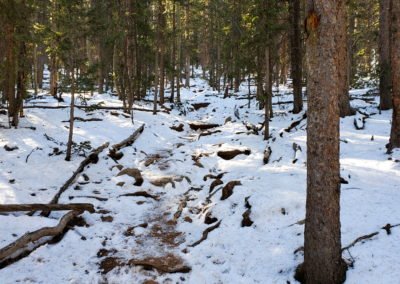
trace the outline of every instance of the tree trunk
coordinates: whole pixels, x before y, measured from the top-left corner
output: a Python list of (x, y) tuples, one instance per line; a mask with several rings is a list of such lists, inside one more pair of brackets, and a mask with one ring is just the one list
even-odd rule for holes
[(337, 44), (338, 48), (339, 55), (338, 60), (339, 58), (339, 93), (340, 91), (339, 101), (340, 117), (344, 117), (356, 114), (355, 111), (350, 104), (349, 89), (349, 81), (348, 64), (349, 56), (348, 51), (347, 28), (347, 7), (344, 1), (339, 10), (338, 21), (343, 21), (338, 23), (338, 25), (341, 29), (339, 36), (339, 40)]
[[(13, 120), (17, 111), (15, 93), (16, 72), (15, 51), (14, 52), (15, 45), (14, 26), (10, 23), (6, 23), (4, 28), (5, 32), (5, 62), (4, 66), (7, 71), (4, 75), (4, 94), (8, 102), (8, 113), (9, 119)], [(11, 125), (16, 126), (12, 121)]]
[(380, 0), (380, 15), (379, 46), (380, 72), (380, 110), (387, 110), (392, 108), (392, 96), (391, 92), (392, 84), (390, 60), (390, 4), (391, 0)]
[(66, 156), (65, 160), (70, 162), (71, 158), (72, 150), (73, 138), (74, 118), (74, 109), (75, 89), (75, 68), (72, 68), (72, 71), (70, 72), (71, 80), (71, 93), (70, 112), (70, 117), (69, 134), (68, 138)]
[(296, 0), (292, 1), (289, 1), (289, 5), (291, 25), (291, 33), (290, 37), (291, 41), (291, 65), (293, 85), (293, 92), (294, 100), (293, 113), (296, 114), (302, 111), (303, 107), (302, 90), (302, 44), (300, 24), (300, 12), (301, 8), (300, 4), (300, 0)]
[(166, 22), (165, 17), (165, 9), (164, 5), (163, 0), (159, 0), (159, 10), (160, 8), (159, 15), (159, 42), (159, 50), (160, 54), (159, 71), (160, 84), (159, 91), (160, 105), (163, 105), (165, 102), (165, 70), (165, 35), (164, 37), (165, 31)]
[(57, 98), (58, 80), (58, 72), (57, 59), (55, 54), (51, 54), (50, 59), (50, 94), (55, 98)]
[(393, 112), (391, 132), (389, 145), (388, 149), (389, 151), (395, 148), (400, 148), (400, 1), (394, 0), (392, 1), (391, 22), (391, 65), (392, 69), (393, 99)]
[(345, 22), (343, 18), (344, 0), (308, 0), (306, 28), (308, 34), (306, 55), (308, 71), (308, 117), (307, 140), (307, 191), (304, 254), (304, 263), (298, 268), (296, 278), (304, 283), (328, 283), (332, 284), (341, 283), (345, 280), (346, 267), (341, 255), (340, 204), (339, 130), (339, 101), (341, 90), (340, 73), (341, 63), (339, 59), (340, 52), (337, 48), (338, 44), (345, 40), (343, 26)]
[(264, 84), (265, 84), (264, 91), (264, 140), (268, 140), (270, 135), (269, 130), (270, 108), (270, 98), (272, 95), (272, 88), (271, 75), (270, 52), (270, 48), (268, 44), (265, 48), (265, 72), (264, 77), (265, 75)]

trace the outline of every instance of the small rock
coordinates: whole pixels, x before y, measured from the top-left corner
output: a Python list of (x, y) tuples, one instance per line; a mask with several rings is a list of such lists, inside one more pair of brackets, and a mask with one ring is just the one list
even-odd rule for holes
[(189, 216), (185, 216), (187, 217), (184, 217), (184, 221), (190, 223), (194, 222), (193, 221)]
[(142, 185), (144, 181), (140, 171), (138, 169), (134, 168), (127, 168), (123, 170), (116, 176), (118, 176), (127, 175), (134, 178), (135, 180), (134, 186), (140, 186)]
[(12, 145), (6, 144), (4, 147), (5, 150), (8, 151), (13, 151), (19, 149), (18, 146), (14, 145)]

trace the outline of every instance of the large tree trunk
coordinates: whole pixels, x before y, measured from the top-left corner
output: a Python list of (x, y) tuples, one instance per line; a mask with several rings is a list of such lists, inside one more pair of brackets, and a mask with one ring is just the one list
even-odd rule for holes
[(389, 145), (388, 149), (389, 151), (394, 148), (400, 148), (400, 1), (394, 0), (392, 1), (391, 22), (391, 65), (392, 69), (393, 99), (393, 112), (391, 132)]
[(343, 26), (345, 22), (343, 18), (344, 0), (308, 0), (306, 27), (308, 33), (307, 46), (307, 56), (308, 78), (307, 82), (308, 96), (307, 160), (307, 192), (304, 255), (304, 264), (299, 267), (297, 278), (304, 283), (328, 283), (332, 284), (341, 283), (345, 280), (346, 267), (341, 255), (340, 204), (339, 130), (339, 101), (341, 90), (340, 73), (341, 63), (339, 57), (341, 52), (337, 48), (338, 44), (345, 40)]
[(294, 100), (293, 113), (297, 113), (301, 112), (303, 108), (302, 91), (302, 43), (300, 25), (300, 11), (301, 9), (300, 4), (300, 0), (296, 0), (292, 1), (289, 1), (290, 18), (291, 26), (291, 33), (290, 37), (291, 49), (291, 67), (293, 83), (293, 92)]
[(340, 117), (344, 117), (356, 114), (355, 111), (350, 105), (349, 88), (349, 79), (348, 66), (349, 56), (348, 52), (347, 29), (347, 8), (345, 3), (343, 3), (339, 11), (340, 15), (338, 15), (338, 25), (341, 29), (340, 31), (339, 40), (337, 44), (339, 53), (339, 83), (339, 99)]
[(390, 4), (391, 0), (380, 0), (380, 20), (379, 43), (379, 48), (380, 70), (380, 110), (387, 110), (392, 108), (392, 98), (391, 91), (392, 85), (390, 59)]

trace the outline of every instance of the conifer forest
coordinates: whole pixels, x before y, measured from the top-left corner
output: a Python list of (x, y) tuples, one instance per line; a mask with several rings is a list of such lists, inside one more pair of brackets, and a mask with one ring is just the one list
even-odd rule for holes
[(0, 0), (0, 284), (26, 283), (61, 284), (276, 284), (400, 284), (400, 60), (400, 0)]

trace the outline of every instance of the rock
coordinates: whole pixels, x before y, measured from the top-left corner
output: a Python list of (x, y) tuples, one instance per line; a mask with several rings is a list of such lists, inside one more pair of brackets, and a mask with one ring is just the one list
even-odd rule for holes
[(134, 168), (125, 168), (127, 169), (123, 169), (117, 176), (127, 175), (131, 177), (135, 178), (135, 182), (134, 185), (136, 186), (140, 186), (142, 185), (144, 181), (140, 171), (138, 169)]
[(192, 105), (193, 107), (196, 111), (202, 108), (205, 108), (209, 106), (211, 104), (209, 103), (193, 103)]
[(263, 159), (264, 165), (268, 164), (270, 159), (271, 153), (272, 155), (272, 151), (271, 147), (267, 147), (264, 152), (264, 156)]
[(120, 187), (123, 187), (125, 184), (125, 182), (118, 182), (116, 185)]
[(9, 151), (13, 151), (19, 149), (18, 146), (14, 145), (12, 145), (6, 144), (4, 147), (5, 150), (11, 152)]
[(232, 122), (232, 118), (230, 116), (226, 118), (224, 122), (224, 125), (228, 123), (228, 122)]
[(113, 217), (110, 215), (106, 216), (101, 216), (101, 218), (102, 222), (112, 222), (113, 221)]
[(233, 194), (233, 190), (235, 186), (240, 185), (242, 185), (240, 181), (231, 181), (227, 183), (222, 190), (222, 193), (221, 200), (224, 200), (228, 198)]
[(180, 124), (176, 126), (176, 125), (170, 127), (170, 129), (174, 130), (178, 132), (183, 132), (184, 130), (184, 124)]
[(142, 266), (146, 269), (154, 269), (161, 273), (189, 273), (191, 270), (191, 268), (185, 264), (183, 260), (179, 257), (175, 256), (171, 254), (167, 254), (169, 255), (158, 257), (148, 257), (144, 259), (133, 259), (129, 261), (129, 265), (134, 266)]
[(250, 217), (251, 212), (249, 208), (248, 210), (245, 211), (242, 216), (243, 217), (241, 225), (243, 227), (248, 227), (253, 226), (251, 225), (255, 222), (253, 222)]
[(243, 154), (245, 155), (249, 155), (251, 154), (251, 150), (249, 149), (242, 150), (236, 149), (232, 150), (222, 150), (217, 152), (217, 155), (223, 159), (226, 160), (230, 160), (234, 158), (239, 155)]
[(205, 217), (204, 223), (208, 225), (212, 224), (218, 221), (218, 218), (213, 217), (211, 212), (208, 212)]
[(187, 217), (184, 217), (184, 221), (190, 223), (194, 222), (193, 221), (189, 216), (185, 216)]
[(216, 179), (211, 183), (209, 192), (211, 193), (215, 187), (216, 187), (223, 184), (223, 181), (220, 179)]

